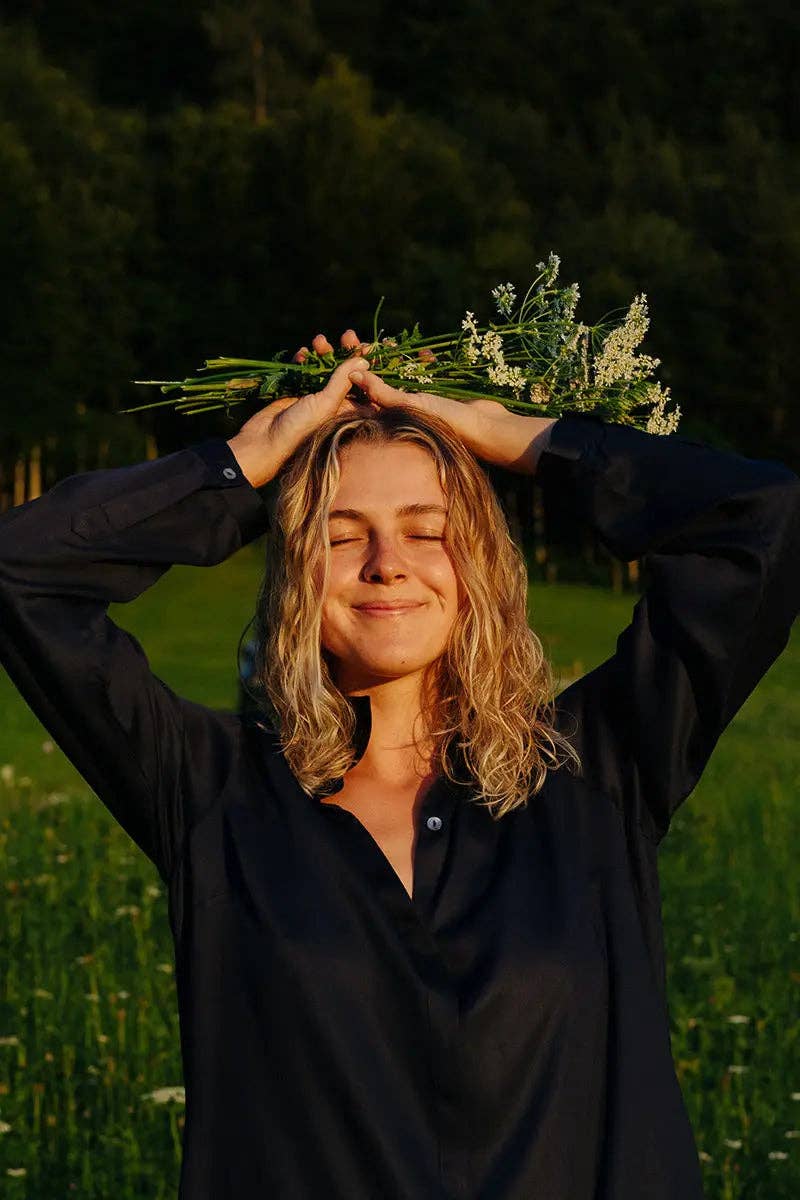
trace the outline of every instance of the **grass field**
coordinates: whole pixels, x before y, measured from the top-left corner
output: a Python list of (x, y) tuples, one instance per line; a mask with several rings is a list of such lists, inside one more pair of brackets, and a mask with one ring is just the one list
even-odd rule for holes
[[(154, 869), (107, 814), (0, 671), (0, 860), (3, 876), (0, 928), (0, 1194), (9, 1200), (60, 1200), (71, 1195), (93, 1200), (163, 1200), (176, 1194), (183, 1108), (180, 1098), (164, 1090), (182, 1085), (171, 947), (164, 890)], [(708, 1200), (795, 1200), (800, 1194), (800, 880), (796, 848), (800, 839), (800, 644), (796, 628), (789, 646), (727, 730), (693, 795), (678, 813), (660, 854), (674, 1056), (703, 1160)], [(263, 559), (257, 544), (214, 569), (174, 568), (136, 603), (111, 608), (111, 616), (139, 637), (156, 672), (181, 694), (219, 708), (236, 703), (235, 652), (238, 636), (252, 614)], [(635, 599), (568, 585), (532, 587), (531, 618), (563, 679), (589, 669), (611, 653)]]

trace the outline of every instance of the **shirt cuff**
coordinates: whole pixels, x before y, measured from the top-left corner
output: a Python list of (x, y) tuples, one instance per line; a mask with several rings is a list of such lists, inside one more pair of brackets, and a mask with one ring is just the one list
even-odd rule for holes
[(575, 461), (593, 458), (600, 453), (605, 433), (605, 423), (598, 417), (589, 413), (571, 413), (558, 419), (550, 430), (550, 440), (542, 456), (552, 454), (558, 457)]
[(270, 513), (265, 497), (248, 480), (226, 439), (222, 437), (211, 437), (185, 447), (200, 458), (205, 466), (204, 482), (200, 486), (224, 489), (225, 499), (232, 513), (239, 523), (242, 534), (242, 544), (251, 540), (270, 527)]

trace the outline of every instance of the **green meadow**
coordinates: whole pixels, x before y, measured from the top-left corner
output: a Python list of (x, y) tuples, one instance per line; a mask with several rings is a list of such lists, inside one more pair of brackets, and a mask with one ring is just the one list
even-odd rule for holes
[[(0, 1193), (5, 1200), (134, 1200), (175, 1200), (183, 1113), (176, 1001), (166, 898), (156, 871), (115, 823), (38, 723), (4, 674), (0, 673), (0, 862), (3, 868), (0, 889)], [(796, 628), (789, 646), (726, 731), (695, 792), (678, 812), (660, 853), (672, 1039), (681, 1084), (700, 1148), (709, 1200), (795, 1200), (800, 1193), (800, 810), (800, 645)], [(214, 707), (236, 706), (235, 650), (239, 636), (253, 612), (264, 552), (258, 542), (214, 569), (175, 567), (134, 604), (111, 607), (111, 616), (140, 639), (155, 672), (177, 691)], [(563, 682), (591, 668), (610, 654), (636, 599), (582, 586), (533, 584), (529, 612)]]

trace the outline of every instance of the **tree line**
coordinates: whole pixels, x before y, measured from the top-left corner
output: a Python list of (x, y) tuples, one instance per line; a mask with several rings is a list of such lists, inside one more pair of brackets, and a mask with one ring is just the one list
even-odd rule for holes
[(9, 463), (43, 446), (50, 479), (74, 469), (81, 444), (83, 468), (125, 462), (238, 428), (253, 409), (187, 418), (163, 408), (124, 416), (119, 409), (161, 397), (131, 379), (184, 377), (214, 355), (257, 357), (295, 348), (321, 330), (334, 340), (347, 325), (370, 337), (375, 304), (385, 295), (380, 323), (386, 334), (419, 321), (423, 332), (456, 329), (468, 308), (492, 320), (491, 288), (507, 279), (523, 292), (552, 248), (561, 256), (561, 283), (582, 286), (577, 318), (591, 324), (646, 292), (652, 324), (641, 350), (662, 359), (657, 374), (683, 408), (682, 433), (800, 467), (794, 325), (800, 253), (800, 208), (796, 45), (800, 12), (770, 0), (755, 9), (740, 0), (709, 4), (592, 0), (578, 10), (557, 0), (520, 8), (509, 0), (360, 5), (327, 0), (159, 3), (148, 0), (111, 8), (79, 0), (31, 4), (12, 0), (0, 31), (0, 242), (6, 285), (0, 297), (4, 374), (0, 490), (9, 488)]

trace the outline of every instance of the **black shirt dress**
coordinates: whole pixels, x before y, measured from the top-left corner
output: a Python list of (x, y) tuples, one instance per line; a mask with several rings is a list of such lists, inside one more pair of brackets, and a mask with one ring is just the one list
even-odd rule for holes
[[(174, 945), (186, 1106), (180, 1192), (184, 1200), (701, 1200), (700, 1163), (671, 1056), (656, 851), (676, 808), (691, 793), (721, 733), (784, 647), (800, 603), (800, 480), (782, 464), (722, 452), (676, 435), (660, 436), (574, 414), (554, 424), (537, 478), (574, 506), (611, 552), (625, 561), (644, 556), (647, 586), (611, 658), (560, 693), (559, 721), (583, 758), (583, 778), (559, 768), (526, 804), (497, 821), (462, 788), (438, 778), (419, 815), (412, 899), (366, 827), (348, 810), (302, 791), (265, 720), (212, 709), (179, 696), (153, 674), (141, 644), (107, 617), (108, 603), (134, 600), (173, 564), (216, 565), (268, 528), (268, 509), (223, 438), (210, 438), (155, 460), (75, 475), (0, 517), (0, 659), (32, 711), (165, 880)], [(359, 756), (370, 737), (369, 697), (356, 699)]]

